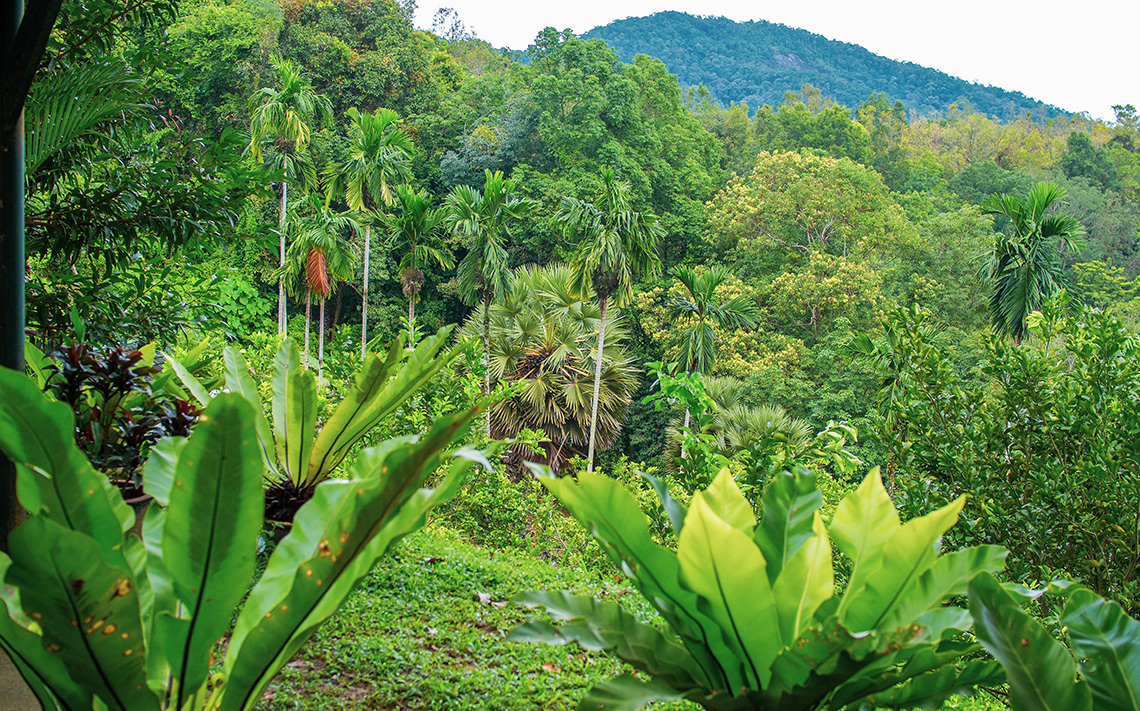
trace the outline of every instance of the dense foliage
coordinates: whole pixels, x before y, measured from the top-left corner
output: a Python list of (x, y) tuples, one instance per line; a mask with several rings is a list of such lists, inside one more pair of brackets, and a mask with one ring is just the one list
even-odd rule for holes
[[(727, 633), (700, 648), (676, 608), (652, 610), (692, 645), (671, 690), (712, 706), (804, 690), (771, 679), (814, 679), (837, 707), (864, 697), (884, 705), (971, 687), (968, 619), (924, 596), (921, 614), (957, 615), (947, 638), (898, 639), (896, 631), (851, 621), (833, 606), (865, 606), (876, 596), (859, 590), (858, 553), (823, 564), (826, 540), (844, 545), (845, 503), (868, 499), (912, 521), (961, 509), (961, 525), (920, 538), (919, 562), (959, 561), (999, 544), (1010, 549), (1007, 578), (1027, 586), (1073, 577), (1091, 591), (1066, 601), (1064, 619), (1138, 612), (1140, 118), (1122, 103), (1113, 122), (1063, 114), (756, 22), (755, 37), (729, 53), (719, 48), (728, 21), (652, 17), (653, 31), (639, 31), (652, 44), (630, 61), (602, 40), (544, 29), (525, 53), (499, 51), (465, 32), (454, 12), (441, 12), (433, 32), (413, 28), (414, 4), (395, 0), (188, 0), (178, 5), (67, 1), (27, 103), (28, 367), (38, 389), (68, 404), (52, 409), (59, 446), (123, 524), (109, 479), (166, 498), (161, 479), (193, 445), (220, 437), (219, 419), (248, 436), (258, 486), (234, 494), (247, 509), (267, 494), (287, 520), (303, 506), (414, 444), (390, 439), (483, 418), (472, 443), (511, 437), (496, 474), (470, 482), (445, 512), (444, 522), (490, 548), (510, 548), (600, 573), (599, 558), (522, 464), (537, 460), (565, 476), (546, 483), (559, 496), (590, 486), (622, 502), (623, 526), (636, 526), (658, 553), (684, 550), (689, 572), (670, 579), (696, 612), (723, 632), (735, 603), (718, 612), (695, 571), (717, 558), (696, 555), (682, 505), (708, 531), (718, 517), (758, 550), (782, 593), (765, 534), (774, 501), (793, 488), (820, 526), (801, 517), (798, 542), (816, 552), (812, 615), (778, 615), (779, 638), (754, 641)], [(123, 527), (100, 512), (107, 529), (81, 545), (106, 548), (139, 586), (139, 625), (192, 598), (161, 551), (185, 550), (174, 522), (122, 536)], [(754, 72), (753, 59), (780, 65), (762, 78), (762, 107), (724, 101), (721, 84), (682, 88), (691, 65), (673, 50), (701, 46), (724, 57), (700, 62)], [(995, 649), (1018, 588), (975, 587), (978, 639), (1010, 670)], [(847, 650), (841, 680), (810, 663), (817, 644)], [(28, 588), (38, 561), (16, 554), (5, 582)], [(55, 546), (42, 498), (26, 502), (42, 535), (28, 545)], [(154, 641), (147, 673), (185, 662), (162, 657), (168, 640)], [(293, 520), (306, 545), (320, 516), (303, 507)], [(564, 638), (623, 650), (610, 636), (588, 639), (578, 621)], [(636, 556), (624, 556), (623, 580), (643, 584)], [(589, 603), (544, 599), (576, 620)], [(606, 539), (602, 518), (562, 503)], [(7, 618), (39, 644), (49, 628)], [(841, 66), (852, 81), (838, 85), (814, 70)], [(736, 513), (701, 508), (729, 491)], [(41, 487), (46, 469), (31, 460), (24, 479)], [(201, 681), (203, 640), (195, 640), (193, 682)], [(868, 80), (855, 69), (895, 75), (894, 84)], [(248, 550), (230, 572), (249, 582)], [(894, 684), (928, 662), (922, 683)], [(827, 597), (832, 569), (847, 597)], [(946, 594), (965, 595), (969, 580), (956, 578)], [(1001, 683), (996, 663), (984, 667), (984, 680)], [(751, 547), (723, 545), (756, 563)], [(1030, 609), (1052, 626), (1046, 603)]]

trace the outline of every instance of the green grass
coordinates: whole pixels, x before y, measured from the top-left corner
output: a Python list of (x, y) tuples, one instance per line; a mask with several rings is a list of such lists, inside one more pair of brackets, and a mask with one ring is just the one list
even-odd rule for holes
[[(575, 646), (555, 647), (506, 642), (506, 632), (535, 614), (507, 602), (517, 592), (535, 589), (564, 589), (619, 601), (630, 610), (648, 620), (654, 616), (642, 597), (620, 577), (539, 560), (521, 551), (494, 550), (474, 545), (455, 532), (434, 526), (407, 538), (393, 555), (384, 558), (343, 607), (285, 669), (265, 695), (261, 709), (272, 711), (287, 709), (417, 711), (568, 711), (575, 708), (590, 686), (631, 669), (606, 655), (583, 651)], [(954, 698), (944, 708), (962, 711), (996, 711), (1007, 706), (990, 698)], [(655, 706), (655, 711), (694, 711), (696, 704), (668, 704)]]
[[(450, 531), (434, 527), (409, 537), (394, 554), (384, 559), (338, 612), (281, 674), (264, 698), (263, 709), (373, 709), (451, 711), (557, 711), (574, 709), (590, 686), (630, 669), (605, 655), (586, 652), (574, 646), (556, 647), (506, 642), (506, 632), (535, 614), (506, 601), (517, 592), (540, 588), (565, 589), (620, 601), (648, 617), (648, 607), (620, 576), (607, 577), (553, 565), (515, 551), (493, 551), (469, 544)], [(699, 708), (690, 704), (673, 704), (659, 708), (679, 711)]]

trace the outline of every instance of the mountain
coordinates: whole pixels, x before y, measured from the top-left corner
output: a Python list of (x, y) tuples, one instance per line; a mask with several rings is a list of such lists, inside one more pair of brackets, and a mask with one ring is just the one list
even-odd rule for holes
[(737, 22), (723, 17), (698, 17), (670, 10), (647, 16), (620, 20), (590, 30), (582, 37), (604, 39), (626, 63), (642, 53), (661, 59), (686, 87), (703, 83), (714, 99), (723, 103), (744, 102), (753, 110), (765, 104), (778, 105), (787, 91), (798, 91), (804, 83), (811, 83), (826, 95), (849, 107), (854, 107), (874, 93), (885, 93), (892, 101), (901, 100), (908, 108), (921, 114), (945, 110), (953, 103), (967, 103), (975, 109), (1004, 120), (1028, 112), (1037, 117), (1053, 118), (1066, 112), (1017, 92), (971, 83), (936, 70), (883, 57), (858, 46), (833, 40), (807, 31), (764, 21)]

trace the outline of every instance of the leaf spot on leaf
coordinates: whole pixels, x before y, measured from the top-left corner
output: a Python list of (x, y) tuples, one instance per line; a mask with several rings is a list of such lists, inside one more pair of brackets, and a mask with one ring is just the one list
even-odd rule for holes
[(117, 629), (117, 625), (113, 623), (106, 625), (103, 629), (103, 635), (109, 635), (114, 633)]

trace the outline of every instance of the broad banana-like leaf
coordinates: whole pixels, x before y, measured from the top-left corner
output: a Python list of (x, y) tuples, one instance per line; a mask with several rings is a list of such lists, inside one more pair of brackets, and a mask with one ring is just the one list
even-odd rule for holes
[[(253, 407), (252, 421), (266, 471), (271, 477), (275, 477), (277, 470), (272, 435), (256, 383), (250, 375), (248, 363), (237, 348), (228, 344), (223, 353), (226, 389), (230, 392), (239, 394), (247, 400)], [(291, 345), (291, 341), (286, 342)]]
[(779, 620), (781, 638), (789, 645), (794, 643), (812, 620), (815, 612), (822, 603), (834, 595), (834, 577), (831, 545), (820, 512), (816, 510), (813, 517), (813, 536), (801, 545), (784, 567), (772, 588)]
[(579, 704), (578, 711), (636, 711), (653, 702), (683, 700), (684, 696), (664, 683), (656, 680), (644, 681), (628, 674), (616, 677), (591, 689)]
[(1068, 628), (1075, 651), (1087, 660), (1082, 665), (1083, 676), (1088, 685), (1096, 711), (1140, 711), (1140, 623), (1126, 615), (1120, 606), (1084, 589), (1073, 592), (1066, 604), (1062, 620)]
[(5, 368), (0, 369), (0, 450), (19, 467), (18, 480), (19, 502), (30, 514), (47, 516), (64, 526), (88, 535), (99, 544), (104, 559), (116, 566), (127, 567), (122, 551), (123, 535), (131, 526), (134, 516), (119, 492), (106, 477), (95, 470), (74, 442), (74, 415), (66, 404), (49, 400), (25, 374)]
[(310, 454), (306, 473), (301, 482), (303, 486), (309, 486), (323, 480), (339, 465), (358, 441), (464, 351), (461, 345), (442, 355), (438, 355), (451, 333), (449, 326), (440, 329), (435, 335), (425, 339), (409, 354), (405, 351), (403, 334), (392, 343), (385, 359), (373, 354), (368, 355), (351, 391), (338, 406), (319, 434)]
[(999, 546), (985, 545), (965, 549), (940, 557), (908, 587), (879, 626), (883, 628), (901, 627), (911, 624), (916, 618), (951, 596), (966, 595), (970, 581), (981, 572), (997, 573), (1003, 569), (1009, 551)]
[(838, 547), (852, 562), (852, 571), (838, 610), (841, 617), (863, 589), (872, 571), (878, 569), (886, 542), (901, 525), (898, 514), (882, 483), (877, 466), (870, 471), (858, 488), (842, 499), (829, 527), (831, 537)]
[(773, 586), (784, 567), (803, 545), (815, 535), (813, 531), (814, 512), (822, 505), (822, 495), (816, 485), (816, 476), (800, 471), (793, 473), (783, 472), (774, 476), (763, 496), (761, 503), (763, 512), (760, 525), (755, 529), (754, 537), (768, 564), (767, 573)]
[(1092, 700), (1088, 686), (1076, 681), (1076, 665), (1064, 646), (1053, 639), (1041, 624), (1025, 613), (1002, 588), (992, 575), (983, 572), (969, 584), (970, 609), (975, 622), (975, 633), (979, 641), (1004, 667), (1010, 688), (1012, 707), (1016, 711), (1092, 711)]
[(756, 518), (751, 505), (737, 485), (728, 468), (722, 468), (708, 488), (695, 494), (696, 497), (700, 497), (712, 513), (737, 530), (750, 533), (756, 527)]
[(449, 445), (462, 437), (481, 407), (438, 419), (424, 436), (395, 438), (375, 448), (363, 450), (348, 473), (348, 480), (326, 481), (317, 487), (311, 500), (297, 512), (292, 531), (272, 555), (260, 582), (254, 587), (235, 626), (225, 664), (226, 682), (219, 711), (235, 711), (254, 707), (272, 677), (339, 606), (358, 581), (394, 542), (423, 524), (430, 510), (455, 494), (476, 456), (471, 450), (462, 449), (435, 490), (417, 489), (444, 460)]
[(211, 399), (209, 391), (185, 366), (176, 359), (168, 354), (166, 357), (166, 361), (173, 370), (180, 381), (197, 401), (201, 407), (207, 406)]
[(158, 708), (158, 701), (147, 686), (145, 639), (133, 580), (127, 568), (108, 564), (98, 544), (87, 535), (67, 528), (46, 517), (37, 515), (10, 534), (12, 561), (5, 582), (19, 590), (23, 609), (42, 629), (44, 649), (58, 656), (74, 681), (103, 700), (111, 711), (145, 711)]
[(684, 518), (687, 514), (687, 508), (676, 501), (669, 492), (667, 483), (662, 478), (656, 477), (644, 472), (638, 472), (644, 479), (649, 482), (657, 495), (668, 518), (675, 535), (679, 535), (683, 527)]
[(48, 651), (44, 647), (41, 635), (28, 629), (32, 621), (22, 614), (18, 593), (15, 588), (3, 583), (12, 560), (0, 552), (0, 650), (6, 653), (43, 708), (48, 711), (91, 711), (92, 699), (90, 692), (73, 681), (59, 656)]
[(212, 647), (228, 628), (234, 610), (245, 595), (244, 587), (233, 582), (252, 579), (256, 566), (257, 538), (261, 528), (264, 503), (262, 458), (254, 423), (254, 407), (241, 394), (229, 393), (217, 396), (202, 414), (198, 425), (183, 448), (176, 467), (161, 537), (162, 563), (170, 577), (175, 596), (182, 604), (182, 616), (161, 615), (158, 620), (159, 641), (173, 675), (175, 708), (179, 708), (206, 681)]
[(186, 437), (163, 437), (151, 449), (151, 453), (143, 468), (143, 487), (145, 492), (150, 495), (159, 506), (164, 507), (168, 506), (170, 490), (173, 484), (175, 468), (179, 457), (187, 441)]
[(611, 651), (623, 661), (680, 691), (703, 687), (706, 693), (712, 689), (699, 666), (688, 651), (679, 644), (669, 639), (654, 627), (640, 621), (617, 604), (598, 601), (594, 598), (574, 596), (564, 592), (533, 591), (521, 593), (512, 598), (514, 602), (531, 608), (542, 607), (557, 620), (569, 623), (555, 627), (543, 622), (532, 621), (514, 628), (508, 635), (508, 640), (557, 645), (573, 642), (586, 649)]
[(685, 587), (698, 595), (698, 608), (714, 620), (724, 632), (729, 653), (716, 655), (729, 677), (728, 691), (746, 688), (763, 689), (771, 677), (771, 664), (781, 649), (780, 623), (772, 590), (767, 581), (766, 562), (750, 536), (729, 524), (714, 513), (700, 494), (694, 499), (678, 542), (677, 556), (680, 566), (680, 578)]
[(656, 545), (648, 533), (648, 522), (638, 503), (619, 482), (596, 473), (580, 473), (577, 479), (554, 477), (548, 468), (535, 468), (540, 480), (595, 538), (603, 549), (671, 625), (700, 664), (707, 678), (713, 679), (719, 688), (727, 688), (727, 674), (718, 661), (721, 656), (731, 658), (732, 652), (722, 631), (714, 621), (698, 609), (696, 594), (681, 585), (679, 563), (675, 554)]
[(856, 596), (841, 619), (848, 629), (863, 631), (875, 629), (902, 599), (907, 588), (932, 565), (938, 555), (938, 544), (942, 536), (956, 521), (965, 501), (964, 495), (949, 504), (927, 515), (913, 519), (895, 530), (886, 542), (879, 564), (870, 575), (863, 590), (856, 594), (849, 586), (844, 596)]
[[(318, 409), (317, 389), (316, 380), (311, 372), (303, 367), (299, 351), (295, 343), (288, 339), (281, 347), (276, 357), (273, 387), (274, 393), (272, 404), (273, 416), (273, 430), (277, 462), (281, 465), (280, 477), (300, 487), (303, 481), (314, 442)], [(274, 466), (268, 470), (273, 475), (278, 470)]]

